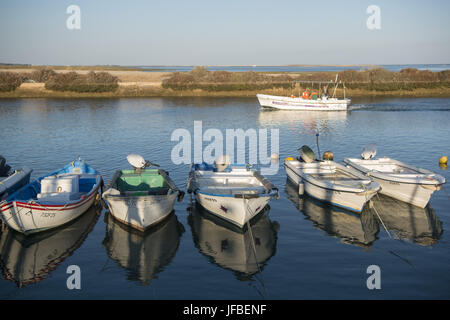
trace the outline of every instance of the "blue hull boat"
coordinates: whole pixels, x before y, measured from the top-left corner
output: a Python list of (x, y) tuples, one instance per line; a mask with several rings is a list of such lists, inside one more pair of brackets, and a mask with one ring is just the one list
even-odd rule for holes
[(76, 160), (62, 168), (39, 178), (21, 188), (6, 198), (4, 201), (0, 202), (0, 212), (2, 220), (11, 228), (19, 232), (26, 234), (43, 231), (63, 225), (75, 219), (89, 209), (96, 199), (98, 193), (103, 183), (101, 175), (94, 169), (82, 160)]

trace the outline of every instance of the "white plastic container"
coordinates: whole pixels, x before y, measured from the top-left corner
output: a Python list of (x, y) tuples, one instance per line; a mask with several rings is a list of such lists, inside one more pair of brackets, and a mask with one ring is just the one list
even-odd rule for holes
[(70, 174), (68, 175), (52, 176), (42, 179), (41, 184), (41, 193), (61, 193), (65, 192), (70, 193), (79, 193), (79, 175)]

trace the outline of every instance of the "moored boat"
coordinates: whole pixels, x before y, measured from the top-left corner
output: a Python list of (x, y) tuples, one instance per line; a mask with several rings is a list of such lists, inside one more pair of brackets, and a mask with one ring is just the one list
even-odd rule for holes
[(278, 190), (268, 179), (261, 175), (258, 171), (249, 169), (246, 165), (231, 165), (227, 164), (213, 165), (204, 163), (192, 165), (188, 182), (188, 192), (193, 192), (198, 203), (207, 210), (219, 217), (242, 228), (246, 223), (263, 210), (272, 197), (278, 199), (279, 195)]
[(365, 204), (378, 192), (380, 188), (379, 184), (356, 170), (346, 167), (336, 162), (329, 160), (317, 161), (314, 153), (308, 146), (303, 146), (300, 150), (301, 156), (296, 159), (292, 158), (287, 158), (284, 163), (285, 168), (288, 178), (297, 185), (299, 186), (299, 194), (304, 192), (317, 199), (328, 202), (336, 206), (352, 211), (360, 213), (363, 209)]
[(151, 165), (156, 165), (144, 160), (140, 155), (130, 155), (126, 158), (134, 168), (130, 170), (118, 170), (114, 175), (107, 189), (103, 194), (103, 198), (106, 202), (113, 217), (123, 223), (142, 231), (162, 221), (173, 211), (175, 200), (181, 201), (184, 195), (183, 191), (179, 190), (166, 171), (158, 169), (146, 169)]
[(0, 155), (0, 200), (4, 199), (10, 194), (14, 193), (18, 189), (29, 183), (30, 177), (32, 170), (25, 167), (20, 169), (12, 170), (10, 166), (6, 164), (6, 160)]
[(99, 173), (82, 160), (79, 159), (72, 162), (61, 169), (54, 171), (35, 180), (21, 188), (7, 197), (4, 201), (0, 202), (0, 211), (3, 221), (11, 228), (19, 232), (26, 234), (38, 232), (54, 228), (65, 224), (75, 219), (82, 214), (94, 203), (97, 194), (102, 184), (102, 179)]
[(347, 165), (370, 177), (381, 185), (381, 189), (380, 193), (391, 197), (414, 205), (423, 208), (427, 205), (432, 195), (435, 191), (440, 190), (446, 181), (445, 178), (431, 171), (414, 166), (386, 157), (375, 159), (376, 151), (373, 145), (363, 151), (362, 155), (362, 159), (354, 158), (347, 158), (343, 160)]

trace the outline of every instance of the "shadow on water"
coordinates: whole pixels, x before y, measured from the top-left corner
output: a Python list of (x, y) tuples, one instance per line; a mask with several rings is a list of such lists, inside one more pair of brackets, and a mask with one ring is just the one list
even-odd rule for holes
[[(220, 267), (233, 271), (237, 279), (241, 281), (252, 281), (254, 276), (263, 270), (269, 259), (275, 255), (277, 242), (277, 234), (279, 227), (278, 223), (270, 220), (268, 216), (268, 206), (259, 214), (250, 221), (251, 233), (247, 226), (241, 229), (211, 214), (197, 204), (190, 207), (190, 213), (188, 217), (188, 222), (191, 228), (195, 245), (201, 253), (209, 258), (212, 262)], [(253, 249), (251, 234), (252, 234), (254, 239), (255, 251)]]
[(169, 265), (175, 256), (179, 246), (181, 236), (185, 231), (183, 226), (178, 220), (173, 211), (166, 219), (154, 226), (144, 232), (137, 230), (114, 219), (110, 213), (105, 213), (106, 233), (103, 243), (109, 258), (117, 262), (119, 266), (127, 270), (127, 280), (139, 281), (144, 285), (148, 285), (151, 280), (157, 277), (157, 274), (163, 271), (165, 266)]
[(0, 243), (0, 263), (4, 278), (11, 281), (15, 282), (18, 287), (24, 287), (24, 286), (42, 281), (64, 261), (67, 257), (72, 255), (82, 244), (95, 225), (101, 212), (101, 208), (94, 205), (85, 213), (75, 220), (65, 226), (44, 232), (33, 234), (26, 236), (9, 228), (1, 234)]

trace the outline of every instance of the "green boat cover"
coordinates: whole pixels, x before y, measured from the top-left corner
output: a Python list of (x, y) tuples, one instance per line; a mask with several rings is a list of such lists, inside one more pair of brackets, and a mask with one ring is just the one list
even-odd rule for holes
[(170, 188), (168, 183), (165, 178), (158, 173), (158, 170), (153, 169), (149, 169), (141, 172), (136, 172), (133, 170), (121, 170), (115, 182), (116, 188), (122, 193), (133, 193), (134, 196), (141, 195), (147, 195), (152, 194), (159, 195), (163, 195), (167, 194)]

